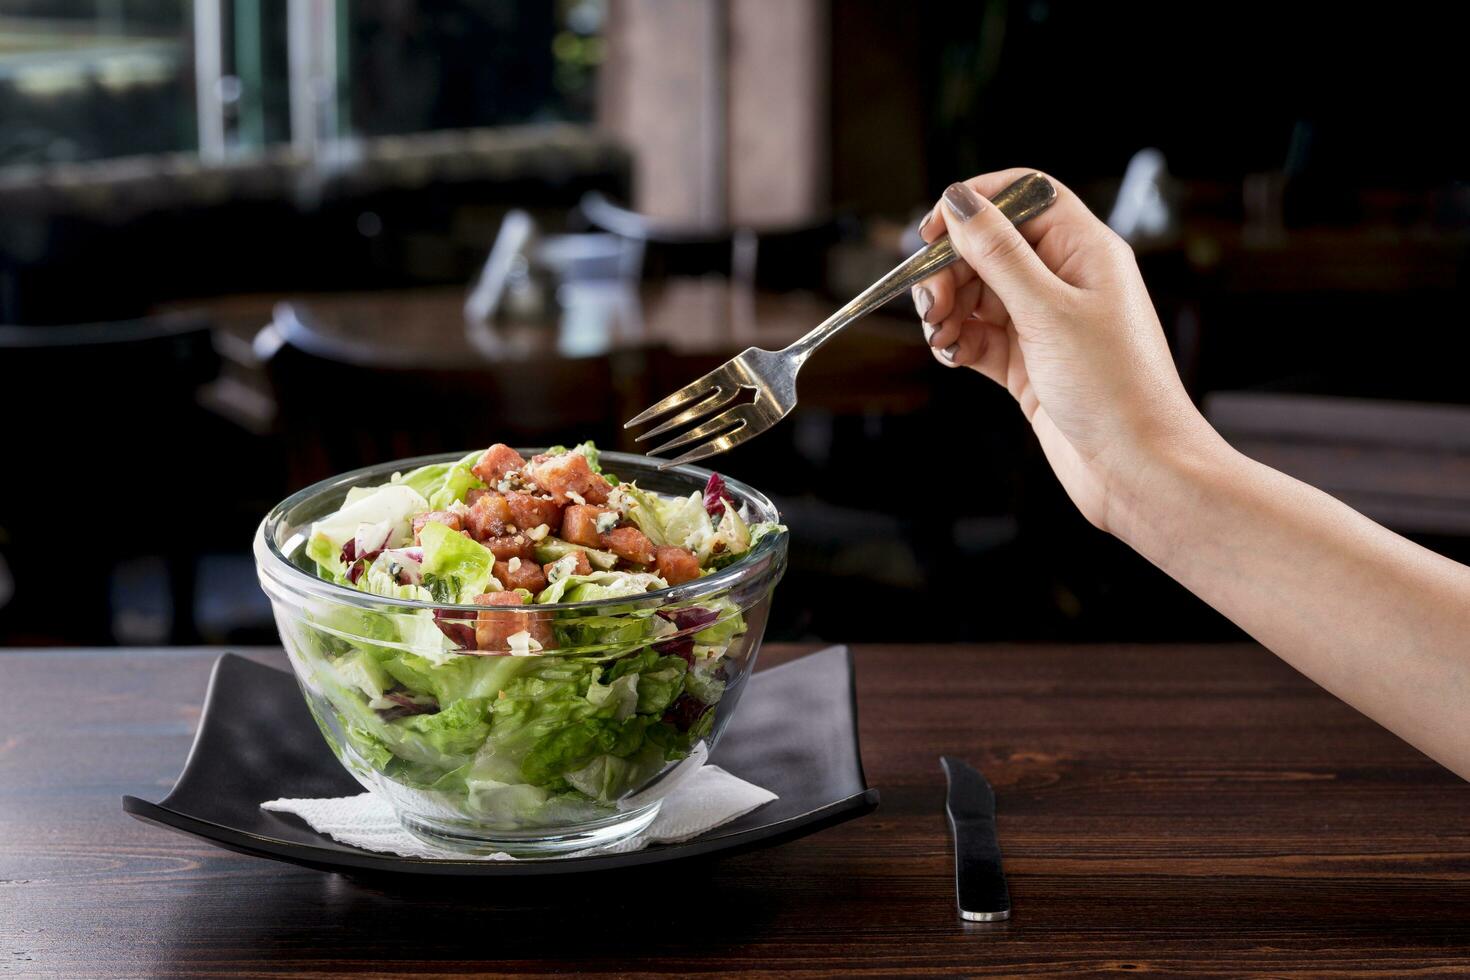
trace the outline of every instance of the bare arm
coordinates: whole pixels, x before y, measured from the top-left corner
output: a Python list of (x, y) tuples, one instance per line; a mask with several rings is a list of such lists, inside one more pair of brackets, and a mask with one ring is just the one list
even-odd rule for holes
[(984, 199), (1026, 171), (1005, 171), (953, 185), (923, 227), (929, 241), (947, 231), (966, 260), (915, 288), (915, 302), (937, 360), (949, 367), (969, 367), (1007, 387), (1027, 415), (1058, 478), (1090, 521), (1120, 538), (1306, 675), (1464, 777), (1470, 778), (1470, 570), (1390, 532), (1328, 495), (1235, 452), (1206, 424), (1183, 391), (1131, 252), (1061, 184), (1053, 209), (1017, 231)]
[(1462, 776), (1470, 779), (1470, 569), (1396, 535), (1319, 490), (1245, 457), (1217, 440), (1182, 454), (1161, 455), (1117, 491), (1110, 506), (1109, 525), (1120, 538), (1310, 678)]

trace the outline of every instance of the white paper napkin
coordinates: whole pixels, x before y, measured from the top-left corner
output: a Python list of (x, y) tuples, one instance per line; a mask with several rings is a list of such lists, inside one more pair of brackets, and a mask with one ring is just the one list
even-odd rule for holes
[[(776, 794), (734, 776), (714, 765), (705, 766), (669, 776), (678, 779), (651, 825), (633, 837), (613, 844), (571, 852), (563, 856), (622, 853), (639, 850), (653, 843), (673, 843), (687, 840), (734, 820), (778, 798)], [(470, 855), (429, 845), (402, 829), (389, 803), (368, 792), (356, 796), (328, 799), (277, 799), (260, 804), (263, 810), (296, 814), (315, 830), (351, 846), (408, 857), (467, 860), (516, 860), (509, 854)]]

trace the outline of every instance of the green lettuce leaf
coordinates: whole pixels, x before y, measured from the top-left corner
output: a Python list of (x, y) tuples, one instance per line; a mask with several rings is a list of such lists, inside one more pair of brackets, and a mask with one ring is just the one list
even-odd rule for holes
[(360, 690), (369, 700), (380, 698), (392, 687), (393, 680), (377, 659), (364, 650), (355, 650), (337, 659), (328, 669), (334, 670), (343, 688)]
[(443, 510), (453, 503), (463, 501), (469, 489), (482, 488), (486, 485), (470, 471), (483, 452), (477, 451), (456, 462), (428, 464), (395, 478), (394, 483), (412, 487), (428, 501), (428, 509)]
[(724, 501), (724, 511), (718, 524), (711, 520), (700, 493), (695, 491), (686, 497), (665, 497), (645, 491), (629, 483), (620, 489), (628, 503), (627, 516), (658, 546), (673, 546), (685, 548), (694, 553), (702, 566), (729, 564), (751, 547), (753, 531), (728, 501)]
[(664, 656), (658, 658), (651, 667), (640, 672), (637, 688), (638, 698), (637, 713), (658, 716), (662, 715), (683, 690), (687, 665), (680, 656)]
[(487, 590), (500, 591), (501, 585), (493, 576), (494, 555), (491, 551), (472, 539), (437, 522), (429, 522), (419, 533), (424, 555), (422, 570), (424, 584), (437, 602), (466, 604)]
[(615, 566), (618, 559), (614, 553), (570, 543), (560, 538), (549, 535), (536, 544), (535, 555), (538, 562), (544, 564), (556, 561), (578, 551), (586, 554), (589, 564), (596, 570), (610, 570)]
[(397, 651), (378, 660), (383, 670), (408, 690), (417, 694), (432, 694), (441, 706), (465, 699), (481, 699), (493, 702), (503, 690), (535, 664), (535, 658), (461, 655), (454, 656), (441, 663), (413, 653)]
[(563, 777), (568, 784), (590, 797), (604, 803), (612, 803), (634, 790), (658, 773), (665, 763), (665, 753), (662, 747), (646, 739), (638, 750), (624, 757), (611, 754), (596, 755), (581, 767), (564, 773)]
[(454, 702), (436, 713), (413, 715), (399, 722), (400, 738), (405, 744), (413, 743), (423, 756), (429, 756), (428, 748), (445, 757), (469, 757), (479, 750), (490, 731), (487, 706), (492, 702), (486, 698), (466, 698)]
[(628, 673), (604, 685), (595, 675), (591, 680), (586, 697), (589, 704), (598, 710), (611, 706), (613, 720), (622, 721), (640, 710), (640, 674)]
[(767, 536), (773, 534), (787, 531), (785, 525), (775, 522), (757, 522), (746, 527), (746, 532), (748, 536), (746, 547), (738, 551), (725, 551), (711, 555), (708, 564), (709, 568), (716, 570), (722, 569), (733, 563)]
[(561, 726), (536, 741), (522, 761), (521, 772), (525, 781), (539, 785), (548, 783), (568, 772), (582, 768), (598, 756), (606, 754), (621, 757), (629, 756), (641, 748), (648, 719), (635, 714), (621, 721), (605, 716), (585, 717)]
[(581, 576), (568, 576), (550, 585), (535, 597), (535, 602), (541, 604), (564, 602), (596, 601), (638, 595), (668, 587), (667, 581), (655, 574), (643, 572), (610, 571)]

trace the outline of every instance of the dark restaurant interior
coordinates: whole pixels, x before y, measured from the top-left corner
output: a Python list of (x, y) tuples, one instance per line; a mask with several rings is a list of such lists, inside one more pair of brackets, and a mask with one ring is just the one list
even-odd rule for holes
[[(1135, 249), (1186, 386), (1213, 425), (1242, 451), (1337, 496), (1381, 523), (1459, 561), (1470, 559), (1470, 386), (1465, 385), (1470, 177), (1457, 110), (1439, 104), (1463, 88), (1463, 60), (1444, 50), (1463, 27), (1436, 13), (1399, 26), (1344, 13), (1260, 5), (1114, 5), (988, 0), (957, 19), (948, 3), (603, 0), (301, 3), (294, 0), (11, 0), (0, 7), (0, 365), (7, 398), (7, 479), (0, 483), (0, 644), (36, 647), (276, 643), (249, 546), (262, 514), (296, 488), (370, 463), (504, 442), (529, 448), (592, 439), (605, 449), (638, 450), (622, 420), (749, 346), (777, 348), (800, 336), (920, 244), (915, 225), (952, 180), (1012, 166), (1038, 167), (1066, 182)], [(847, 331), (805, 369), (795, 414), (713, 466), (772, 494), (791, 530), (790, 570), (772, 611), (769, 641), (1224, 641), (1243, 637), (1231, 623), (1080, 516), (1061, 490), (1009, 395), (975, 375), (936, 364), (906, 297)]]

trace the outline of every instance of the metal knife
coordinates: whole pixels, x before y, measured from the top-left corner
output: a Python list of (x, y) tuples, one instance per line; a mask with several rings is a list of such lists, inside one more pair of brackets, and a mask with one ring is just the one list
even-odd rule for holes
[(956, 889), (958, 907), (962, 919), (987, 923), (1010, 918), (1011, 904), (996, 833), (994, 792), (982, 774), (961, 760), (946, 756), (940, 758), (948, 781), (946, 811), (955, 847)]

